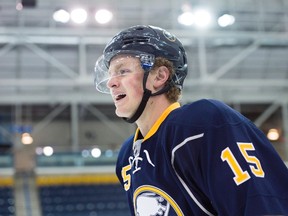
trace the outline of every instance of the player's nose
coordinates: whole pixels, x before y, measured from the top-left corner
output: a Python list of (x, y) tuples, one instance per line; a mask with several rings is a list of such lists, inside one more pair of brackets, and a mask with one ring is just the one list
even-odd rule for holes
[(118, 81), (117, 76), (111, 76), (107, 82), (107, 87), (110, 89), (114, 88), (118, 86), (119, 86), (119, 79)]

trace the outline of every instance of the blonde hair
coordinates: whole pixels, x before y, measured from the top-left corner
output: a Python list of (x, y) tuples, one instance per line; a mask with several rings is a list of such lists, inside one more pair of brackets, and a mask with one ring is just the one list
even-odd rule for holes
[[(167, 67), (170, 73), (169, 79), (167, 81), (167, 85), (171, 82), (172, 78), (175, 73), (174, 67), (172, 62), (162, 57), (157, 57), (153, 66), (152, 71), (157, 68), (161, 66), (163, 66)], [(166, 96), (169, 101), (173, 103), (173, 102), (177, 102), (180, 98), (181, 94), (181, 90), (177, 87), (174, 84), (169, 90), (169, 91), (165, 93)]]

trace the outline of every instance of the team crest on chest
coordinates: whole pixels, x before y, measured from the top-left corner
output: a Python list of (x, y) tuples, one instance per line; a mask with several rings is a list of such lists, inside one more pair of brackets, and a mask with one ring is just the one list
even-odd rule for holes
[(183, 215), (182, 211), (181, 210), (175, 201), (166, 193), (162, 190), (156, 187), (148, 185), (144, 185), (140, 187), (134, 192), (134, 196), (133, 199), (135, 215), (140, 216), (178, 216)]

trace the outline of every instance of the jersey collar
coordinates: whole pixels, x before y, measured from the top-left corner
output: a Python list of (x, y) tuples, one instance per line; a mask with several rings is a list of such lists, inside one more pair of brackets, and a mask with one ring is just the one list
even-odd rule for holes
[[(174, 102), (176, 103), (171, 104), (162, 114), (157, 120), (147, 134), (143, 139), (143, 141), (147, 140), (149, 138), (154, 134), (155, 134), (158, 129), (159, 128), (161, 124), (172, 111), (180, 107), (180, 103), (178, 102)], [(140, 134), (141, 135), (139, 127), (138, 129), (137, 127), (134, 138), (134, 142), (139, 139)]]

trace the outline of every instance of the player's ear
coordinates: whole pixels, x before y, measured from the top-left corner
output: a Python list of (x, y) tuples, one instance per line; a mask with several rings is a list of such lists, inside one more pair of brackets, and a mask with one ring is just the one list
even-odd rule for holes
[(161, 66), (157, 68), (154, 80), (154, 88), (158, 89), (159, 87), (164, 86), (167, 81), (169, 78), (170, 74), (169, 69), (165, 66)]

